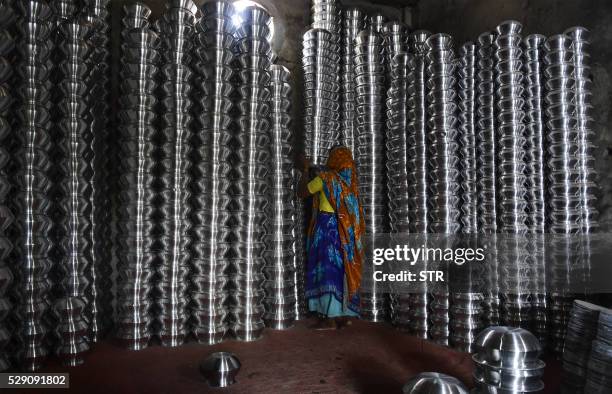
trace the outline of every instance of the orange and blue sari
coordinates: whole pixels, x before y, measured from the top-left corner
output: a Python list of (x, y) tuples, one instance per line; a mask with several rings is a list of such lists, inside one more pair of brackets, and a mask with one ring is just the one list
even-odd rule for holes
[(328, 317), (351, 316), (358, 316), (360, 311), (360, 301), (359, 292), (364, 254), (361, 238), (366, 229), (363, 212), (359, 199), (356, 169), (350, 150), (344, 147), (332, 149), (327, 165), (328, 170), (319, 174), (323, 185), (322, 189), (334, 212), (319, 211), (319, 198), (313, 196), (313, 216), (310, 223), (307, 242), (308, 258), (306, 270), (306, 298), (309, 310)]

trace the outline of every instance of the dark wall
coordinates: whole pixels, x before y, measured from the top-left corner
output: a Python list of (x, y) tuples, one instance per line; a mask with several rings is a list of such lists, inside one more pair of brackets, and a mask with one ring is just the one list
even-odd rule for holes
[(524, 25), (524, 35), (535, 33), (550, 35), (561, 33), (567, 28), (578, 25), (588, 28), (591, 32), (591, 61), (593, 85), (593, 115), (595, 123), (595, 142), (598, 146), (595, 155), (601, 190), (600, 203), (601, 224), (604, 230), (612, 231), (612, 129), (612, 113), (610, 109), (612, 102), (612, 1), (608, 0), (420, 0), (415, 17), (416, 25), (434, 32), (445, 32), (454, 36), (457, 48), (467, 40), (475, 40), (480, 33), (494, 28), (499, 22), (509, 19), (516, 19)]

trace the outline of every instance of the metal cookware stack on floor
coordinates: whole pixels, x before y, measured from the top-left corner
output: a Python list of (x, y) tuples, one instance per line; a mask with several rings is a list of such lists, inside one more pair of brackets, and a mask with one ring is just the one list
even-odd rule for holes
[[(357, 131), (357, 149), (356, 158), (358, 169), (359, 189), (365, 215), (366, 237), (387, 232), (388, 223), (386, 187), (384, 121), (383, 113), (385, 92), (385, 78), (383, 44), (382, 35), (372, 30), (366, 30), (359, 33), (355, 41), (356, 46), (354, 59), (355, 75)], [(373, 321), (380, 321), (384, 319), (386, 314), (385, 300), (383, 296), (378, 290), (374, 281), (370, 278), (364, 277), (362, 281), (362, 288), (367, 290), (362, 291), (362, 318)]]
[(290, 129), (291, 89), (290, 81), (291, 75), (287, 68), (274, 64), (271, 68), (271, 111), (272, 133), (271, 137), (272, 155), (272, 178), (268, 242), (268, 249), (264, 271), (266, 278), (265, 286), (266, 292), (266, 313), (264, 317), (267, 326), (279, 329), (284, 329), (293, 325), (295, 320), (295, 309), (296, 299), (294, 278), (296, 274), (294, 265), (296, 236), (295, 219), (295, 191), (293, 187), (292, 168), (294, 167), (291, 156), (292, 152), (291, 144), (292, 140), (292, 134)]
[(451, 376), (439, 373), (431, 372), (426, 372), (418, 374), (403, 386), (402, 391), (403, 394), (429, 394), (433, 393), (456, 394), (468, 394), (468, 389), (459, 380)]
[(160, 41), (158, 34), (151, 29), (149, 18), (152, 11), (140, 3), (124, 7), (121, 60), (120, 109), (118, 115), (121, 140), (121, 167), (118, 228), (117, 241), (118, 272), (117, 287), (117, 306), (118, 312), (117, 335), (128, 348), (138, 350), (147, 347), (151, 337), (152, 321), (153, 271), (156, 264), (156, 217), (157, 213), (156, 188), (156, 161), (155, 126), (157, 119), (155, 110), (158, 101), (155, 96), (160, 57), (159, 51)]
[(608, 309), (600, 310), (599, 317), (599, 321), (597, 329), (597, 335), (591, 345), (590, 357), (587, 366), (588, 367), (586, 384), (584, 388), (584, 393), (604, 393), (609, 392), (612, 387), (612, 350), (612, 311)]
[(478, 393), (505, 392), (541, 392), (544, 387), (542, 380), (545, 364), (539, 358), (542, 352), (541, 345), (535, 336), (525, 329), (499, 326), (493, 326), (482, 331), (476, 339), (475, 344), (476, 353), (472, 357), (475, 364), (474, 377), (476, 386), (473, 392)]
[(233, 166), (233, 176), (231, 188), (234, 241), (233, 247), (234, 259), (233, 264), (236, 274), (233, 279), (234, 290), (233, 297), (235, 304), (232, 309), (233, 319), (233, 331), (238, 339), (248, 341), (255, 340), (261, 337), (264, 326), (264, 278), (263, 269), (265, 264), (266, 236), (269, 226), (269, 200), (271, 172), (270, 130), (271, 126), (270, 115), (271, 92), (270, 87), (270, 68), (273, 56), (270, 41), (270, 15), (263, 9), (256, 7), (248, 7), (242, 12), (243, 24), (236, 34), (237, 40), (235, 48), (240, 66), (239, 76), (238, 129), (234, 137)]
[(191, 300), (194, 307), (192, 313), (193, 322), (192, 331), (200, 343), (212, 344), (220, 342), (228, 331), (225, 305), (228, 299), (227, 272), (229, 266), (230, 234), (230, 219), (229, 206), (231, 199), (229, 192), (231, 168), (228, 161), (230, 155), (233, 121), (233, 108), (232, 95), (234, 91), (232, 63), (234, 59), (233, 51), (235, 26), (232, 19), (236, 11), (230, 2), (215, 1), (206, 3), (200, 9), (202, 16), (196, 25), (196, 46), (193, 52), (194, 59), (193, 70), (196, 75), (193, 93), (194, 129), (198, 130), (193, 137), (197, 146), (194, 167), (193, 203), (195, 220), (193, 230), (194, 242), (192, 255), (194, 272), (191, 281), (192, 285)]

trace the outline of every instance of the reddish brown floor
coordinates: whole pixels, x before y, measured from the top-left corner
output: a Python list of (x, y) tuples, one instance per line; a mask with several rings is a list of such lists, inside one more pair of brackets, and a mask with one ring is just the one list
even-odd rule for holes
[[(177, 348), (154, 346), (139, 352), (125, 350), (110, 343), (99, 343), (88, 355), (84, 366), (68, 369), (55, 365), (48, 366), (43, 372), (70, 372), (71, 392), (80, 393), (255, 393), (400, 393), (403, 384), (413, 376), (423, 371), (437, 371), (455, 376), (471, 386), (472, 363), (469, 355), (460, 353), (417, 339), (383, 324), (356, 322), (351, 326), (338, 331), (314, 331), (307, 328), (310, 322), (301, 322), (297, 327), (284, 331), (266, 331), (264, 338), (252, 343), (231, 341), (213, 346), (190, 344)], [(230, 351), (238, 356), (243, 366), (238, 376), (238, 383), (226, 389), (210, 389), (198, 373), (198, 363), (213, 351)], [(560, 376), (558, 363), (548, 361), (548, 366), (545, 378), (548, 393), (557, 393)]]

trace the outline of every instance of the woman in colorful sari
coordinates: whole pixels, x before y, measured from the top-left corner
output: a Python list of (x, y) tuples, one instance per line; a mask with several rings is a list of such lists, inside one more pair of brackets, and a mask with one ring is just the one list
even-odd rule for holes
[(317, 313), (320, 319), (316, 329), (330, 329), (339, 328), (350, 322), (347, 318), (359, 316), (360, 306), (359, 292), (364, 254), (361, 238), (365, 231), (364, 215), (359, 199), (356, 169), (351, 152), (348, 148), (340, 146), (333, 149), (330, 153), (326, 169), (312, 179), (307, 178), (311, 164), (306, 158), (302, 160), (303, 173), (299, 191), (301, 196), (305, 198), (311, 195), (313, 203), (312, 218), (308, 229), (307, 248), (308, 257), (306, 271), (306, 298), (309, 311)]

